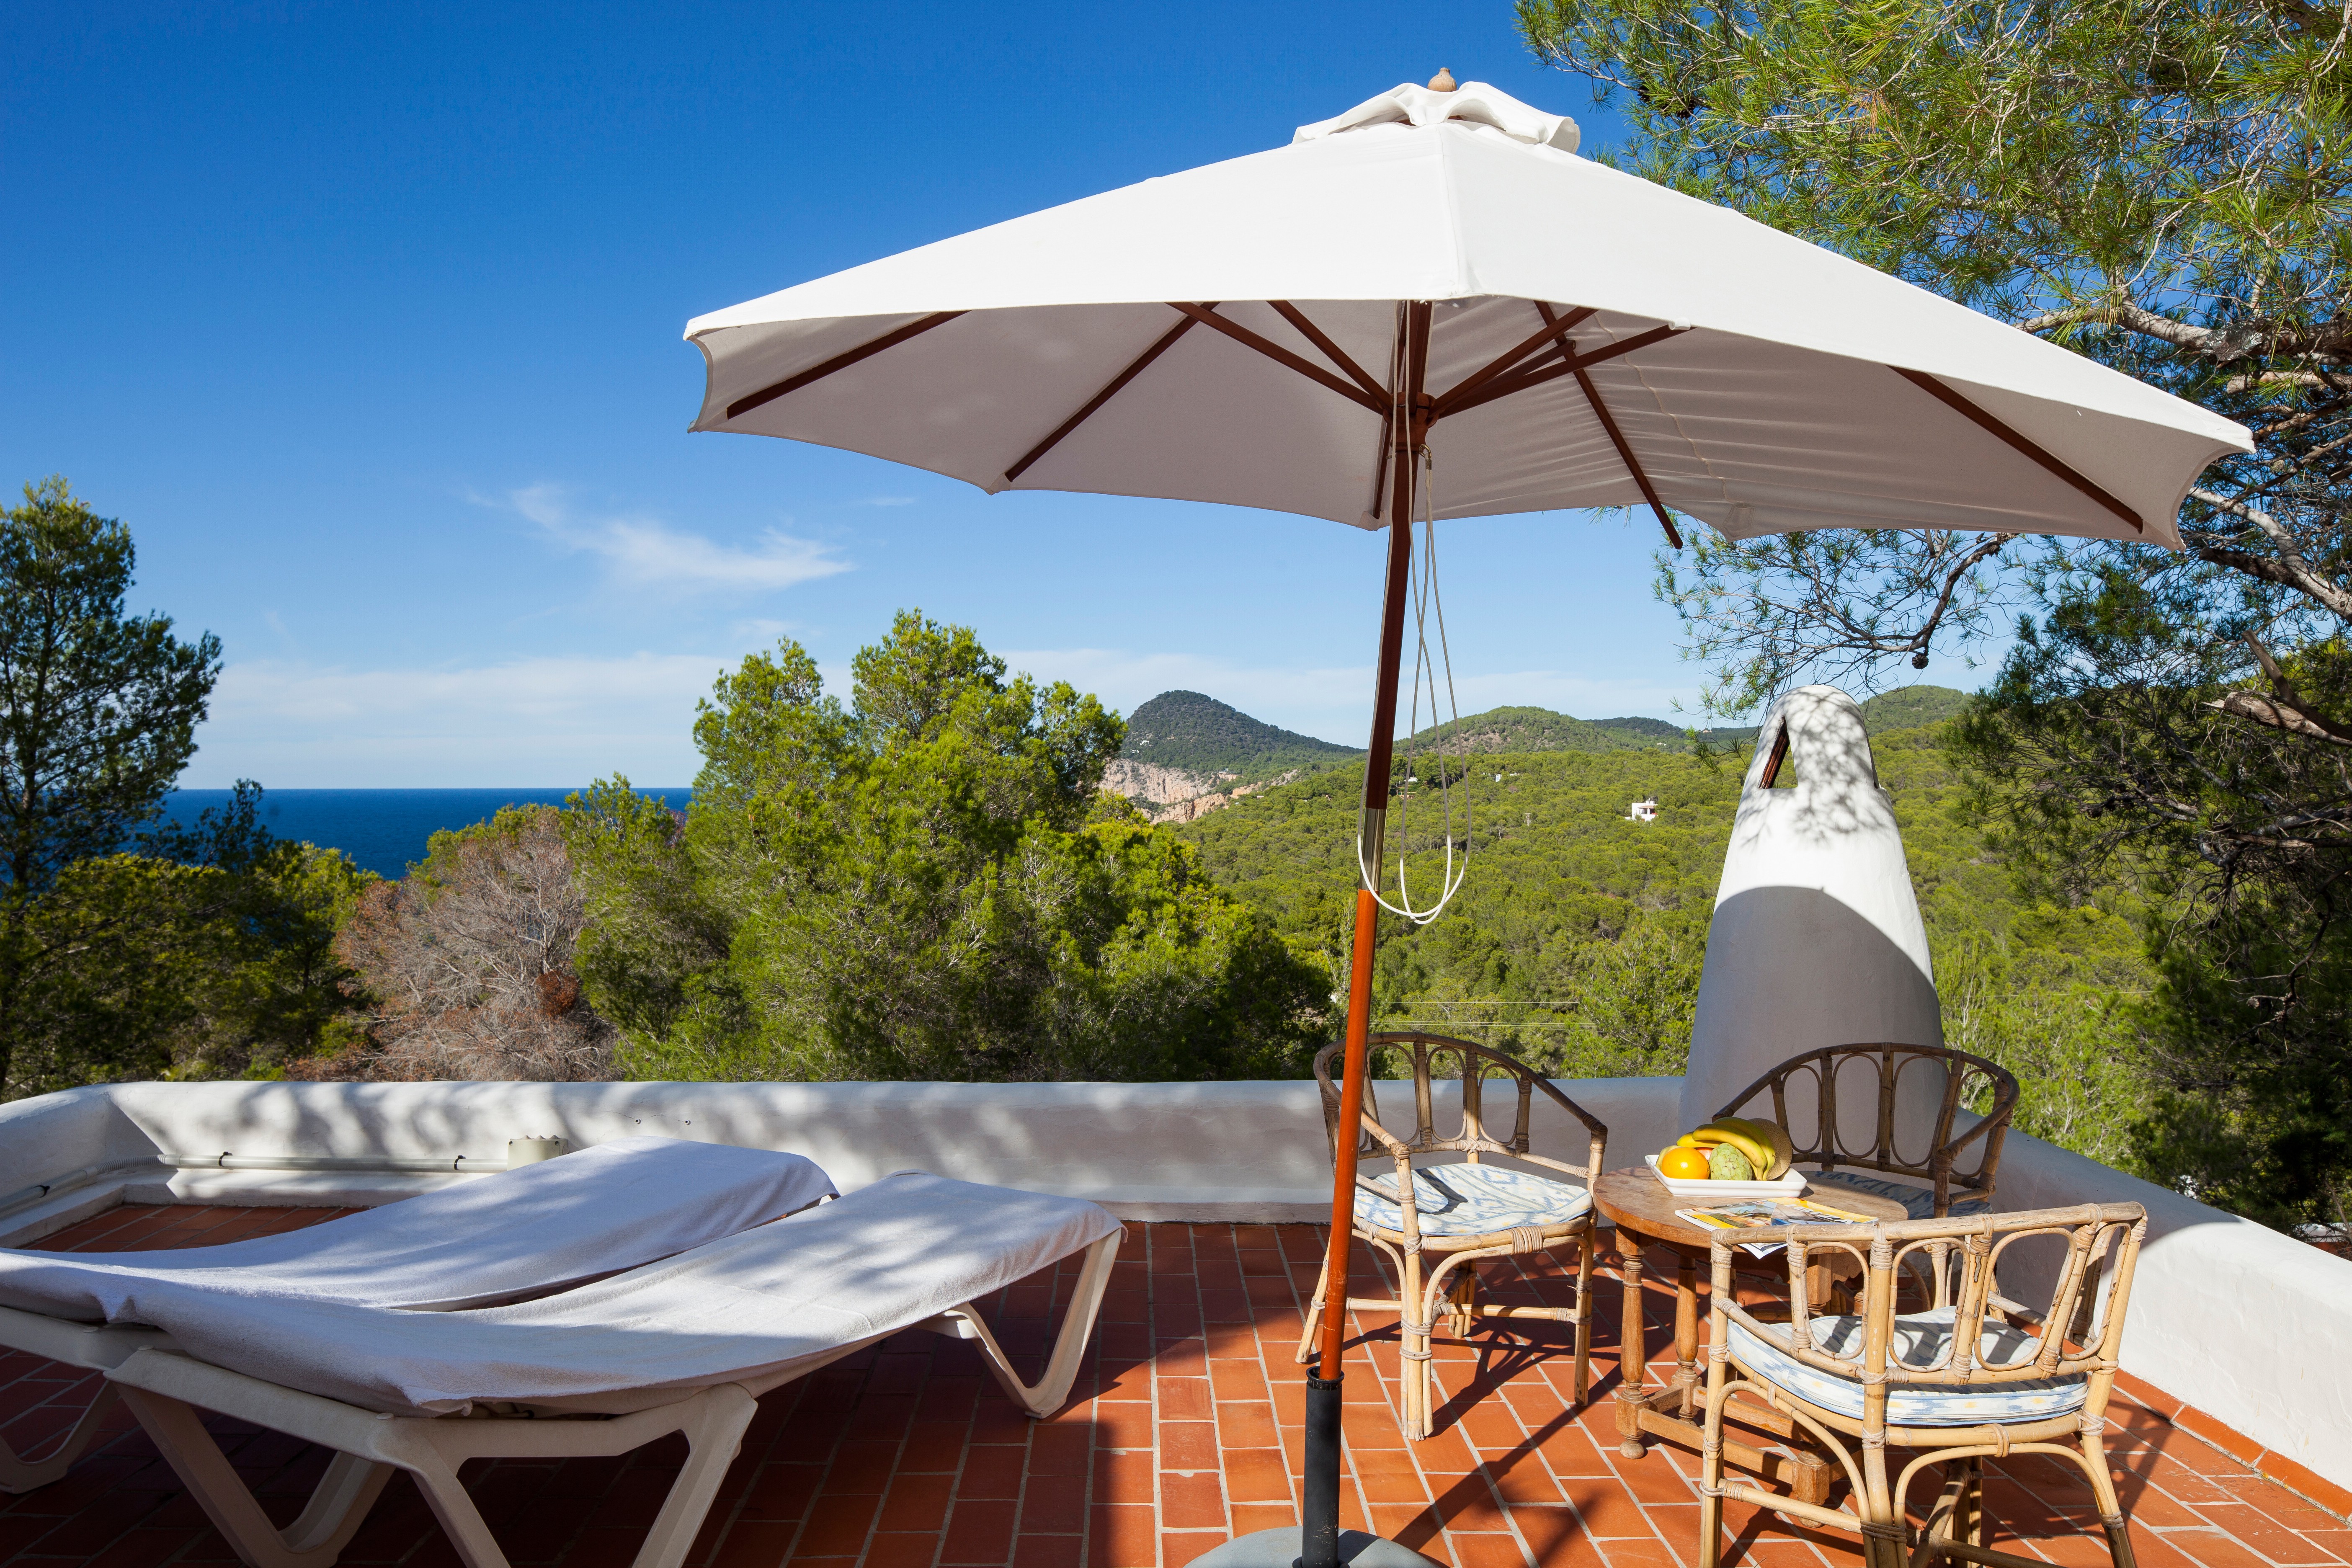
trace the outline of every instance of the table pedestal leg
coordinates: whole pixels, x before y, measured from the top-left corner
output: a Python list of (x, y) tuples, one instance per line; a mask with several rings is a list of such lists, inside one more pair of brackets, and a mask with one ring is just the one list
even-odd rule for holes
[(1620, 1375), (1615, 1411), (1622, 1457), (1639, 1458), (1645, 1451), (1640, 1422), (1643, 1411), (1646, 1351), (1641, 1285), (1643, 1263), (1639, 1241), (1622, 1228), (1615, 1232), (1622, 1283), (1621, 1350)]
[(1678, 1391), (1680, 1413), (1686, 1421), (1692, 1417), (1696, 1401), (1699, 1380), (1697, 1342), (1696, 1268), (1689, 1253), (1681, 1251), (1678, 1256), (1675, 1334), (1676, 1363), (1673, 1386)]

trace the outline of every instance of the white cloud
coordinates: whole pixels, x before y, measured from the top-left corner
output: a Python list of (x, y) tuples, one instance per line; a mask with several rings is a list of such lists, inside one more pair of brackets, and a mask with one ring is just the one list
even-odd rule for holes
[[(643, 654), (609, 658), (534, 657), (491, 663), (365, 669), (288, 659), (239, 660), (223, 671), (185, 784), (217, 788), (243, 776), (277, 787), (555, 787), (621, 772), (645, 786), (673, 787), (690, 780), (700, 765), (690, 737), (695, 705), (740, 653)], [(1076, 648), (1006, 651), (1011, 667), (1045, 679), (1066, 679), (1126, 712), (1171, 688), (1202, 691), (1268, 722), (1355, 747), (1363, 744), (1372, 688), (1370, 666), (1267, 667), (1202, 655)], [(1455, 688), (1465, 713), (1507, 705), (1535, 705), (1593, 719), (1639, 712), (1671, 718), (1670, 701), (1686, 690), (1646, 682), (1592, 680), (1557, 671), (1532, 670), (1465, 678)], [(821, 665), (828, 690), (846, 700), (850, 672), (845, 661)], [(747, 647), (773, 642), (768, 624), (742, 623), (732, 629)]]
[(799, 629), (797, 623), (772, 618), (755, 617), (733, 622), (730, 629), (736, 641), (762, 648), (772, 647), (781, 638), (792, 635)]
[(503, 503), (540, 527), (546, 537), (562, 548), (602, 557), (616, 584), (632, 588), (654, 587), (684, 593), (775, 591), (849, 571), (852, 564), (839, 557), (835, 546), (769, 528), (751, 549), (719, 543), (698, 534), (678, 531), (656, 519), (629, 517), (583, 519), (573, 516), (560, 487), (541, 484), (510, 491)]
[(650, 785), (675, 785), (691, 778), (699, 764), (689, 737), (696, 701), (735, 659), (727, 656), (638, 654), (621, 658), (533, 658), (482, 666), (361, 669), (276, 660), (234, 662), (224, 670), (199, 739), (201, 749), (184, 784), (217, 788), (242, 775), (280, 787), (448, 787), (574, 784), (616, 772)]

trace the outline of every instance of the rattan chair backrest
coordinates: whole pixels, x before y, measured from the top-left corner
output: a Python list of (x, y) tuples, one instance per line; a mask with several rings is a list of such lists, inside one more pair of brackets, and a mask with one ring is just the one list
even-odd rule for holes
[[(1790, 1279), (1788, 1321), (1760, 1322), (1737, 1303), (1727, 1284), (1734, 1266), (1755, 1267), (1736, 1250), (1741, 1241), (1756, 1241), (1757, 1231), (1722, 1233), (1712, 1245), (1717, 1310), (1791, 1358), (1863, 1384), (1866, 1392), (1895, 1386), (1982, 1386), (2082, 1374), (2095, 1379), (2088, 1415), (2097, 1416), (2117, 1364), (2122, 1330), (2147, 1217), (2142, 1205), (2127, 1203), (1844, 1226), (1791, 1226), (1784, 1258)], [(1864, 1332), (1857, 1353), (1835, 1356), (1815, 1343), (1805, 1281), (1808, 1268), (1840, 1252), (1862, 1262), (1866, 1277), (1859, 1310)], [(1953, 1330), (1932, 1360), (1906, 1362), (1895, 1354), (1900, 1293), (1928, 1273), (1944, 1282), (1942, 1305), (1953, 1310)], [(2037, 1237), (2055, 1237), (2064, 1249), (2045, 1304), (2037, 1310), (2000, 1296), (1996, 1280), (2005, 1256), (2020, 1243)], [(1987, 1366), (1978, 1357), (1985, 1331), (2005, 1324), (2040, 1331), (2041, 1347), (2032, 1357), (2005, 1365)], [(1906, 1268), (1915, 1257), (1927, 1268)]]
[[(1364, 1133), (1359, 1154), (1412, 1155), (1459, 1152), (1474, 1163), (1486, 1154), (1497, 1154), (1557, 1167), (1592, 1179), (1600, 1175), (1605, 1157), (1606, 1127), (1538, 1070), (1496, 1048), (1458, 1039), (1418, 1032), (1390, 1032), (1370, 1036), (1370, 1050), (1399, 1050), (1410, 1057), (1415, 1126), (1411, 1138), (1399, 1138), (1380, 1123), (1375, 1081), (1366, 1080)], [(1540, 1092), (1581, 1123), (1591, 1138), (1588, 1157), (1582, 1164), (1532, 1153), (1533, 1102)], [(1336, 1142), (1340, 1091), (1330, 1072), (1345, 1046), (1335, 1043), (1321, 1049), (1313, 1065), (1320, 1093), (1328, 1139)], [(1498, 1137), (1488, 1121), (1486, 1085), (1489, 1079), (1509, 1080), (1516, 1093), (1516, 1110), (1508, 1137)], [(1459, 1075), (1461, 1086), (1460, 1121), (1453, 1133), (1437, 1131), (1432, 1080)]]
[[(1935, 1188), (1937, 1214), (1948, 1213), (1955, 1189), (1989, 1199), (1994, 1192), (2000, 1150), (2020, 1093), (2012, 1073), (1988, 1059), (1948, 1047), (1879, 1042), (1824, 1047), (1783, 1061), (1736, 1095), (1716, 1115), (1728, 1116), (1754, 1110), (1751, 1101), (1769, 1090), (1772, 1120), (1794, 1132), (1791, 1112), (1801, 1107), (1812, 1112), (1811, 1129), (1791, 1163), (1832, 1171), (1842, 1165), (1925, 1179)], [(1907, 1073), (1924, 1072), (1937, 1065), (1946, 1077), (1927, 1146), (1906, 1151), (1896, 1122), (1897, 1092)], [(1874, 1115), (1867, 1131), (1841, 1124), (1839, 1089), (1864, 1071), (1873, 1075)], [(1986, 1105), (1980, 1119), (1956, 1131), (1959, 1117), (1975, 1101)]]

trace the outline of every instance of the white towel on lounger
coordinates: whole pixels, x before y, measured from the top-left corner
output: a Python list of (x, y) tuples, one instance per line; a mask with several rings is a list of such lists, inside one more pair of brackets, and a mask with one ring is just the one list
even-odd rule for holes
[(1118, 1231), (1118, 1221), (1093, 1203), (904, 1173), (831, 1204), (562, 1294), (475, 1311), (421, 1313), (319, 1301), (229, 1297), (179, 1280), (142, 1284), (124, 1315), (165, 1330), (184, 1352), (215, 1365), (365, 1408), (394, 1414), (464, 1414), (478, 1403), (615, 1413), (673, 1402), (681, 1391), (734, 1381), (757, 1394), (835, 1354), (990, 1294)]
[(311, 1227), (218, 1246), (113, 1253), (0, 1250), (0, 1305), (82, 1322), (114, 1321), (144, 1285), (167, 1279), (226, 1298), (316, 1298), (381, 1307), (444, 1309), (507, 1300), (593, 1279), (657, 1259), (807, 1207), (835, 1192), (820, 1166), (799, 1154), (640, 1135), (464, 1182)]

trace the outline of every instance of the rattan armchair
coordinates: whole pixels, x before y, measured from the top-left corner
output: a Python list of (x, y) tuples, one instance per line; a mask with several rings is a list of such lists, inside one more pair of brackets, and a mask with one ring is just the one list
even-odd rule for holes
[[(1719, 1568), (1725, 1500), (1744, 1501), (1802, 1522), (1860, 1532), (1867, 1568), (1926, 1568), (1938, 1558), (2002, 1568), (2046, 1568), (2042, 1560), (1984, 1548), (1981, 1464), (1986, 1456), (2045, 1453), (2079, 1466), (2089, 1483), (2115, 1568), (2135, 1568), (2126, 1523), (2102, 1446), (2105, 1415), (2146, 1215), (2138, 1204), (2122, 1204), (1853, 1226), (1723, 1232), (1711, 1244), (1713, 1288), (1702, 1456), (1699, 1568)], [(1763, 1402), (1818, 1440), (1843, 1468), (1854, 1501), (1852, 1511), (1803, 1501), (1723, 1475), (1725, 1405), (1735, 1395)], [(1764, 1236), (1785, 1237), (1790, 1321), (1765, 1322), (1737, 1305), (1732, 1286), (1736, 1249)], [(2004, 1254), (2033, 1237), (2063, 1248), (2046, 1308), (2036, 1312), (2000, 1297), (1992, 1281)], [(1800, 1283), (1810, 1263), (1831, 1252), (1862, 1263), (1866, 1276), (1859, 1314), (1811, 1315)], [(1946, 1249), (1960, 1258), (1953, 1290), (1923, 1311), (1897, 1313), (1898, 1278), (1906, 1260)], [(1943, 1491), (1920, 1530), (1906, 1525), (1906, 1495), (1921, 1469), (1945, 1465)]]
[[(1425, 1033), (1387, 1033), (1371, 1036), (1370, 1046), (1410, 1053), (1416, 1123), (1413, 1137), (1402, 1140), (1380, 1124), (1373, 1086), (1368, 1081), (1360, 1156), (1375, 1173), (1382, 1154), (1393, 1162), (1392, 1172), (1359, 1175), (1354, 1233), (1390, 1259), (1402, 1286), (1396, 1300), (1349, 1298), (1349, 1309), (1399, 1313), (1403, 1366), (1400, 1422), (1404, 1436), (1417, 1441), (1432, 1433), (1435, 1380), (1430, 1345), (1441, 1311), (1456, 1336), (1465, 1335), (1480, 1319), (1558, 1321), (1574, 1325), (1574, 1398), (1581, 1405), (1589, 1391), (1591, 1285), (1596, 1242), (1590, 1185), (1604, 1168), (1607, 1128), (1535, 1069), (1494, 1048)], [(1480, 1303), (1475, 1264), (1480, 1259), (1519, 1256), (1570, 1244), (1578, 1249), (1574, 1307)], [(1538, 1090), (1570, 1113), (1590, 1135), (1586, 1161), (1576, 1164), (1531, 1151), (1532, 1106)], [(1461, 1076), (1461, 1123), (1454, 1135), (1435, 1131), (1432, 1086), (1434, 1066), (1450, 1060)], [(1512, 1135), (1497, 1140), (1487, 1128), (1484, 1085), (1489, 1078), (1510, 1080), (1517, 1092)], [(1343, 1047), (1335, 1044), (1319, 1052), (1315, 1062), (1328, 1139), (1335, 1144), (1340, 1091), (1331, 1079), (1331, 1064)], [(1319, 1322), (1324, 1285), (1318, 1281), (1300, 1341), (1297, 1360), (1310, 1361)], [(1464, 1162), (1414, 1167), (1415, 1157), (1457, 1153)], [(1540, 1169), (1530, 1171), (1490, 1163), (1495, 1155)], [(1577, 1177), (1577, 1186), (1543, 1173)]]
[[(1791, 1105), (1813, 1110), (1813, 1129), (1790, 1163), (1811, 1171), (1816, 1189), (1846, 1186), (1902, 1201), (1913, 1219), (1987, 1212), (1994, 1191), (2000, 1152), (2020, 1092), (2016, 1077), (1990, 1060), (1948, 1047), (1870, 1042), (1818, 1048), (1783, 1061), (1731, 1099), (1716, 1116), (1738, 1115), (1769, 1089), (1772, 1119), (1793, 1133)], [(1937, 1113), (1925, 1147), (1906, 1152), (1895, 1125), (1898, 1093), (1906, 1074), (1923, 1072), (1935, 1066), (1944, 1068), (1945, 1079)], [(1840, 1089), (1867, 1071), (1875, 1110), (1866, 1143), (1839, 1121)], [(1956, 1133), (1958, 1116), (1969, 1100), (1989, 1094), (1990, 1103), (1980, 1120)], [(1926, 1187), (1857, 1175), (1864, 1171), (1891, 1173), (1927, 1184)]]

